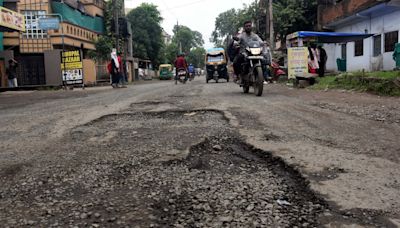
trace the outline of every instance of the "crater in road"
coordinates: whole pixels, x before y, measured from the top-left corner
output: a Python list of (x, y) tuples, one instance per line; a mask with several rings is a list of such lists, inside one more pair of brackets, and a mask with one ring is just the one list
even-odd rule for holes
[(326, 208), (324, 202), (316, 197), (313, 192), (308, 189), (306, 181), (295, 171), (279, 159), (264, 151), (257, 150), (244, 142), (222, 113), (212, 110), (145, 112), (118, 114), (106, 116), (73, 130), (51, 153), (62, 154), (62, 158), (36, 168), (37, 172), (25, 173), (8, 189), (2, 189), (0, 201), (0, 209), (5, 212), (0, 218), (3, 225), (24, 225), (28, 224), (45, 226), (58, 225), (94, 226), (185, 227), (269, 227), (273, 226), (290, 227), (296, 226), (311, 227), (318, 226), (320, 216)]

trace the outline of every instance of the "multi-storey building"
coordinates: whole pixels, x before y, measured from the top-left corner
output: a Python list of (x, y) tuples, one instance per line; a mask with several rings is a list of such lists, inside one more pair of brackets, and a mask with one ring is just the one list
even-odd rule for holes
[(350, 32), (374, 34), (374, 36), (360, 41), (337, 44), (325, 45), (328, 55), (327, 69), (336, 70), (336, 58), (347, 59), (347, 71), (365, 70), (369, 71), (382, 70), (391, 70), (396, 67), (392, 57), (395, 44), (399, 42), (400, 20), (400, 0), (319, 0), (318, 17), (318, 25), (320, 30), (326, 30), (338, 32)]
[[(95, 50), (94, 42), (99, 35), (103, 33), (104, 27), (103, 17), (105, 3), (104, 0), (64, 0), (59, 1), (53, 0), (19, 0), (19, 2), (12, 0), (4, 0), (6, 5), (25, 16), (25, 24), (26, 28), (25, 32), (5, 32), (3, 41), (4, 49), (3, 56), (12, 56), (19, 62), (18, 73), (18, 84), (23, 86), (32, 85), (60, 85), (62, 80), (60, 63), (61, 61), (60, 50), (81, 50), (85, 59), (89, 50)], [(58, 29), (54, 30), (42, 30), (39, 24), (39, 19), (46, 17), (59, 18), (61, 22)]]

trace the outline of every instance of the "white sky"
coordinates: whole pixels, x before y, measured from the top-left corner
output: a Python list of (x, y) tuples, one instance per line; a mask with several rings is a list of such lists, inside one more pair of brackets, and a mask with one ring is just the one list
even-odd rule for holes
[(202, 33), (205, 44), (205, 48), (212, 48), (213, 44), (209, 42), (211, 34), (215, 27), (215, 18), (221, 13), (232, 8), (236, 8), (237, 9), (242, 8), (243, 4), (249, 4), (255, 0), (149, 0), (145, 1), (141, 0), (125, 0), (125, 8), (135, 8), (144, 2), (151, 3), (158, 6), (158, 9), (161, 13), (164, 19), (162, 26), (168, 34), (173, 35), (172, 30), (174, 25), (176, 25), (178, 20), (180, 25), (184, 25), (195, 31)]

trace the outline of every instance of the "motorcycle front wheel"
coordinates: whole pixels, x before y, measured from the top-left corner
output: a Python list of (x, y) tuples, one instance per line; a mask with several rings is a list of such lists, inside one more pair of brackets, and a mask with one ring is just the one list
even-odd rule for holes
[(255, 74), (254, 91), (255, 95), (257, 96), (261, 96), (263, 92), (263, 74), (262, 67), (257, 67), (255, 70), (254, 74)]

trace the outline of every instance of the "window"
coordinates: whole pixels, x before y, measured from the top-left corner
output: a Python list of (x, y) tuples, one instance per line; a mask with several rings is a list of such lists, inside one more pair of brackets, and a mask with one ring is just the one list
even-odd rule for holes
[(359, 41), (355, 41), (355, 56), (362, 56), (364, 55), (363, 51), (364, 47), (363, 47), (364, 45), (362, 44), (364, 44), (363, 40), (357, 40)]
[(47, 35), (46, 31), (39, 29), (39, 18), (45, 17), (46, 11), (34, 11), (28, 10), (30, 11), (22, 11), (22, 15), (23, 13), (25, 17), (25, 24), (26, 30), (23, 34), (24, 38), (36, 39), (43, 38)]
[(382, 54), (381, 41), (382, 36), (380, 35), (378, 35), (373, 37), (373, 56), (376, 57)]
[(398, 37), (398, 31), (392, 31), (394, 32), (385, 33), (385, 52), (390, 52), (394, 51), (395, 45), (395, 44), (399, 42)]

